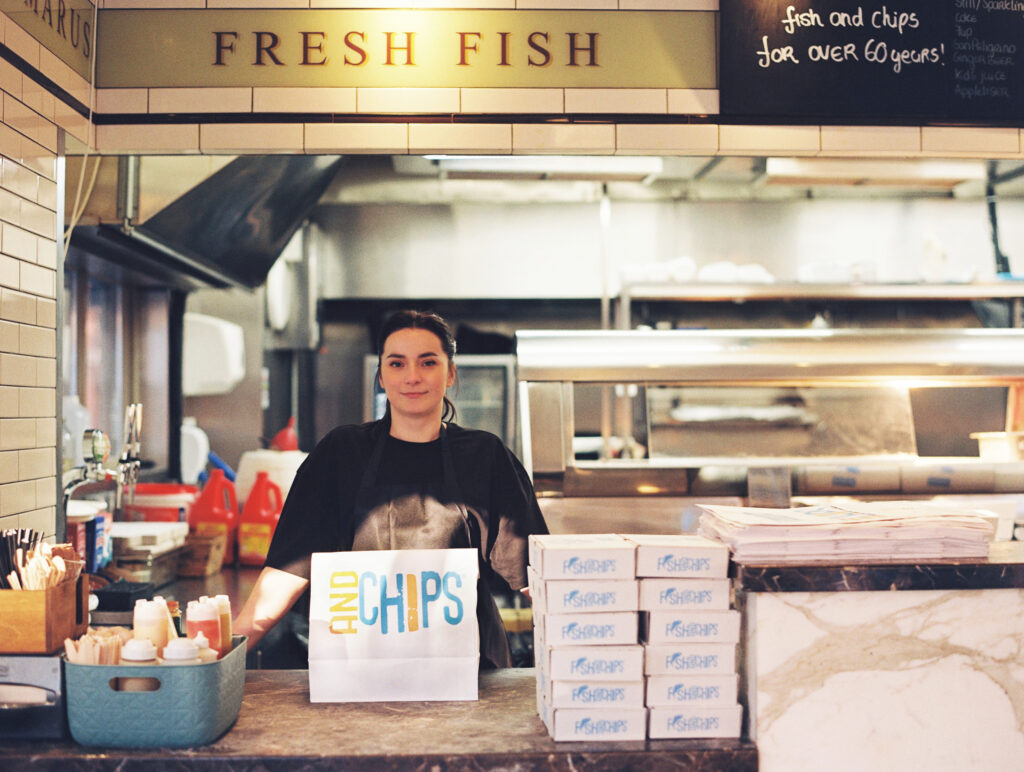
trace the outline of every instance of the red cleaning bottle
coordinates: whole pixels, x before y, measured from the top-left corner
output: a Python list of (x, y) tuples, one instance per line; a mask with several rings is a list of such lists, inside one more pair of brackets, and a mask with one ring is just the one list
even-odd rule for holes
[(298, 450), (298, 440), (295, 428), (296, 418), (293, 416), (289, 418), (286, 426), (279, 431), (275, 435), (270, 444), (270, 449), (284, 451), (289, 451)]
[(270, 479), (267, 471), (259, 471), (241, 513), (238, 530), (238, 562), (244, 565), (263, 566), (283, 505), (283, 497), (279, 486)]
[(233, 563), (235, 556), (235, 543), (238, 515), (235, 485), (227, 479), (223, 470), (214, 467), (208, 480), (190, 509), (188, 516), (189, 530), (201, 536), (211, 536), (220, 533), (226, 534), (224, 563)]

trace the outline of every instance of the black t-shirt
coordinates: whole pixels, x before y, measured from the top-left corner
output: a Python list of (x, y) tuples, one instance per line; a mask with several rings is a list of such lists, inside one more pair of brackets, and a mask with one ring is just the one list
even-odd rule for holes
[[(383, 420), (364, 424), (339, 427), (326, 434), (297, 470), (273, 538), (265, 565), (308, 579), (310, 575), (310, 557), (313, 553), (350, 550), (354, 531), (353, 508), (360, 484), (378, 438), (387, 434)], [(530, 533), (548, 533), (527, 473), (511, 451), (494, 434), (448, 424), (447, 437), (457, 483), (469, 516), (474, 517), (485, 574), (492, 570), (514, 590), (526, 586), (527, 538)], [(409, 443), (396, 440), (386, 444), (377, 482), (419, 482), (407, 476), (427, 476), (426, 481), (442, 480), (440, 443)]]
[(385, 445), (377, 474), (376, 483), (383, 485), (401, 485), (439, 482), (443, 480), (443, 467), (440, 439), (425, 443), (419, 443), (404, 441), (388, 435), (385, 439)]

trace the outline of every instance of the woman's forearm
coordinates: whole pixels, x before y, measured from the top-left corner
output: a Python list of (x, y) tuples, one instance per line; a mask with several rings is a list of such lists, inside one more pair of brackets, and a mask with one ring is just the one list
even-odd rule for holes
[(308, 580), (280, 570), (268, 567), (263, 569), (241, 611), (233, 622), (233, 629), (236, 634), (247, 636), (249, 648), (256, 645), (264, 635), (280, 621), (299, 597), (308, 585)]

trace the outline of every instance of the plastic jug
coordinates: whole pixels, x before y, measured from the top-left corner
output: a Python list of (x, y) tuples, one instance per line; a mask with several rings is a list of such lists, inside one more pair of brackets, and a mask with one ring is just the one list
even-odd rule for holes
[(216, 467), (188, 512), (189, 530), (201, 536), (212, 536), (222, 532), (226, 535), (225, 550), (225, 562), (233, 562), (235, 555), (235, 543), (238, 517), (236, 491), (233, 483), (227, 479), (223, 470)]
[(279, 431), (275, 435), (270, 444), (270, 448), (274, 450), (285, 451), (291, 451), (298, 450), (298, 440), (295, 428), (296, 418), (293, 416), (289, 418), (286, 426)]
[(260, 471), (247, 498), (239, 521), (238, 536), (238, 554), (239, 564), (262, 566), (266, 557), (283, 505), (283, 498), (280, 487), (270, 479), (267, 471)]

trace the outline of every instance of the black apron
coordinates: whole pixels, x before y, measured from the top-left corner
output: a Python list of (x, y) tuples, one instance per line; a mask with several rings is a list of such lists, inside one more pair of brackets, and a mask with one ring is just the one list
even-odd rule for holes
[(445, 427), (441, 427), (440, 438), (443, 479), (440, 483), (408, 484), (378, 484), (377, 477), (388, 434), (386, 425), (377, 438), (359, 487), (353, 509), (352, 550), (437, 549), (473, 547), (477, 549), (480, 572), (477, 588), (477, 615), (481, 646), (481, 667), (511, 667), (511, 655), (504, 626), (485, 578), (485, 568), (482, 564), (480, 546), (480, 526), (467, 510), (459, 490)]

